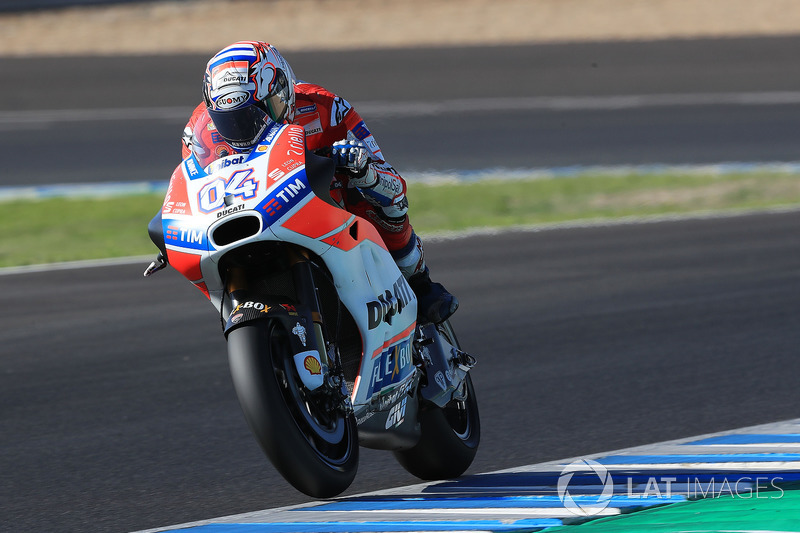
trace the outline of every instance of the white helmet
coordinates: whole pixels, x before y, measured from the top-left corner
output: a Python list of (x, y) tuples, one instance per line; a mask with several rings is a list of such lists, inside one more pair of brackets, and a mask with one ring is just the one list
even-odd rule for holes
[(208, 61), (203, 84), (204, 99), (210, 116), (219, 134), (234, 148), (248, 149), (253, 147), (267, 127), (273, 121), (279, 123), (292, 121), (295, 113), (294, 75), (291, 68), (276, 49), (268, 43), (259, 41), (241, 41), (224, 48)]

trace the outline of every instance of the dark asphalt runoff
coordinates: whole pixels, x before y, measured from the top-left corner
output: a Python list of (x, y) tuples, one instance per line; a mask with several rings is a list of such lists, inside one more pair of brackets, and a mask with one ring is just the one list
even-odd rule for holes
[[(718, 219), (507, 234), (429, 243), (427, 250), (432, 270), (462, 301), (454, 321), (464, 347), (479, 358), (474, 378), (482, 412), (483, 440), (471, 474), (797, 417), (800, 332), (800, 250), (797, 238), (800, 212)], [(230, 383), (224, 343), (215, 311), (199, 292), (170, 269), (146, 280), (141, 275), (144, 264), (0, 276), (2, 307), (0, 395), (1, 505), (4, 531), (130, 531), (309, 501), (285, 483), (265, 459), (246, 426)], [(386, 452), (364, 450), (357, 478), (348, 494), (416, 483)]]
[[(800, 104), (762, 105), (705, 104), (616, 108), (612, 106), (564, 110), (525, 107), (526, 99), (541, 97), (608, 97), (622, 95), (710, 95), (800, 92), (800, 71), (797, 67), (800, 37), (780, 38), (543, 45), (285, 54), (299, 78), (318, 83), (345, 97), (362, 112), (389, 161), (401, 172), (431, 170), (467, 170), (500, 167), (520, 168), (583, 165), (718, 163), (728, 161), (794, 161), (798, 159)], [(191, 110), (199, 101), (206, 55), (145, 57), (0, 59), (0, 69), (13, 81), (0, 86), (0, 155), (3, 161), (0, 186), (58, 183), (167, 180), (179, 160), (179, 138)], [(397, 105), (419, 102), (442, 102), (470, 99), (465, 108), (431, 115), (403, 114), (385, 117), (376, 101)], [(74, 110), (68, 119), (52, 111)], [(124, 109), (122, 116), (103, 112)]]

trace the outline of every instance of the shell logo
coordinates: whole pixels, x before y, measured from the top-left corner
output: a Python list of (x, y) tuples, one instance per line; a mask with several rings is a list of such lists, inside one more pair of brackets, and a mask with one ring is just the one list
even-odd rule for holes
[(309, 371), (311, 375), (321, 374), (321, 365), (319, 361), (316, 357), (310, 355), (305, 358), (304, 363), (304, 368)]

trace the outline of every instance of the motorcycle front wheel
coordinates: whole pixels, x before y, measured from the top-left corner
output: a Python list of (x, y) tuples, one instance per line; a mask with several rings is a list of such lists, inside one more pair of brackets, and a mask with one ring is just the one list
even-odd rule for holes
[(304, 387), (293, 361), (287, 334), (279, 323), (269, 320), (260, 320), (237, 328), (228, 334), (228, 350), (231, 373), (235, 389), (249, 426), (268, 458), (285, 479), (301, 492), (315, 498), (326, 498), (338, 495), (350, 486), (356, 474), (358, 462), (358, 442), (356, 421), (352, 413), (346, 414), (342, 409), (332, 409)]
[[(477, 401), (470, 374), (466, 375), (462, 399), (452, 400), (442, 408), (430, 403), (424, 403), (420, 406), (419, 421), (421, 428), (421, 438), (413, 448), (393, 452), (399, 463), (411, 474), (425, 480), (436, 480), (456, 478), (463, 474), (471, 464), (476, 454), (480, 440), (480, 422)], [(460, 347), (450, 322), (446, 321), (438, 326), (439, 332), (452, 346)]]

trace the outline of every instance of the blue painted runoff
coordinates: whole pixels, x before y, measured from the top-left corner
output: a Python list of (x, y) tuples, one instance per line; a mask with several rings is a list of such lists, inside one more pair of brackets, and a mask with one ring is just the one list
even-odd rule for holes
[(629, 455), (610, 456), (597, 459), (598, 463), (605, 465), (644, 464), (698, 463), (716, 463), (743, 462), (795, 462), (800, 461), (800, 454), (794, 453), (735, 453), (731, 454), (697, 454), (675, 455), (671, 454), (661, 455)]
[(685, 443), (682, 445), (733, 445), (756, 444), (775, 444), (796, 443), (800, 444), (800, 434), (736, 434), (730, 435), (717, 436)]
[(511, 523), (497, 520), (449, 521), (410, 521), (336, 522), (300, 522), (232, 524), (209, 524), (172, 531), (183, 533), (340, 533), (346, 532), (355, 533), (378, 532), (383, 533), (394, 532), (437, 531), (461, 531), (476, 530), (503, 533), (535, 531), (562, 525), (561, 519), (523, 519)]
[[(374, 511), (381, 510), (388, 511), (404, 509), (424, 510), (429, 509), (464, 509), (517, 508), (531, 509), (540, 508), (564, 508), (563, 501), (557, 496), (535, 496), (482, 498), (412, 498), (383, 499), (373, 500), (355, 500), (326, 503), (311, 507), (305, 507), (293, 510), (298, 512), (317, 511)], [(649, 500), (640, 498), (630, 498), (626, 496), (613, 496), (607, 500), (609, 506), (615, 508), (640, 507), (675, 502), (684, 501), (685, 497), (676, 495), (669, 498), (662, 498)], [(589, 496), (571, 495), (572, 499), (577, 503), (596, 503), (598, 499), (597, 494)]]

